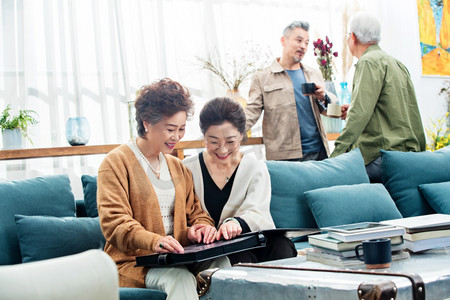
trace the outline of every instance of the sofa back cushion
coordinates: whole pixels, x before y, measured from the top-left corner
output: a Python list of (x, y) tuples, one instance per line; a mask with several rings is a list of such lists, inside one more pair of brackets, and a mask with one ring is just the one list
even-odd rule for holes
[(0, 265), (5, 265), (21, 263), (22, 259), (16, 229), (15, 214), (30, 215), (48, 215), (60, 217), (75, 216), (75, 203), (74, 196), (72, 192), (69, 179), (67, 175), (54, 175), (14, 181), (0, 182)]
[(96, 202), (97, 190), (97, 176), (83, 175), (81, 176), (84, 198), (84, 200), (86, 208), (87, 216), (92, 217), (98, 217), (97, 200)]
[(309, 206), (317, 223), (320, 228), (339, 225), (363, 222), (378, 222), (386, 220), (402, 218), (402, 217), (390, 195), (382, 184), (367, 184), (344, 185), (318, 189), (305, 192), (306, 199)]
[(311, 190), (339, 185), (349, 185), (354, 184), (369, 183), (363, 159), (359, 149), (355, 149), (350, 152), (331, 158), (320, 161), (294, 162), (274, 161), (266, 161), (270, 175), (272, 191), (271, 205), (270, 208), (273, 219), (277, 228), (318, 228), (307, 202), (304, 193)]
[(93, 249), (98, 249), (102, 250), (105, 244), (105, 240), (100, 227), (99, 218), (56, 217), (50, 216), (31, 216), (15, 215), (17, 227), (17, 231), (23, 263), (42, 260), (70, 255)]
[(385, 186), (391, 195), (403, 217), (408, 217), (434, 213), (434, 211), (420, 192), (418, 187), (422, 184), (434, 183), (450, 181), (450, 146), (434, 152), (425, 151), (423, 152), (411, 152), (389, 151), (381, 150), (382, 164), (382, 178)]

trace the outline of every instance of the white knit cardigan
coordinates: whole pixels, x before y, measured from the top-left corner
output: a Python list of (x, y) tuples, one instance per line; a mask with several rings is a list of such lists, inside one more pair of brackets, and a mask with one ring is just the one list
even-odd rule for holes
[[(265, 163), (248, 154), (244, 154), (237, 171), (235, 177), (229, 198), (223, 209), (220, 218), (219, 225), (221, 225), (226, 218), (234, 217), (238, 217), (244, 220), (249, 226), (251, 231), (276, 228), (270, 213), (271, 185), (269, 173)], [(203, 210), (207, 211), (205, 204), (204, 197), (203, 176), (198, 155), (199, 154), (188, 157), (182, 163), (192, 172), (195, 192), (201, 203)]]

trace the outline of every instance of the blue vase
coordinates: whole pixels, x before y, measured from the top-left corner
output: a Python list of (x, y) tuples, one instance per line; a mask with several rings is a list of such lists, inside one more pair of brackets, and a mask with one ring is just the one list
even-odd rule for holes
[(86, 145), (89, 140), (90, 136), (90, 129), (88, 121), (85, 117), (77, 117), (75, 118), (69, 118), (66, 125), (66, 136), (68, 143), (72, 146), (82, 145)]
[(350, 104), (351, 102), (351, 91), (348, 89), (347, 82), (341, 82), (340, 84), (341, 90), (339, 94), (339, 101), (340, 105), (345, 104)]

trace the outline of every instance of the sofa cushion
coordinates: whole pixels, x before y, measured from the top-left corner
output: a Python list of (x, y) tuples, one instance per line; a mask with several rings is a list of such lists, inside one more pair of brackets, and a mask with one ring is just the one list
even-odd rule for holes
[(67, 175), (55, 175), (15, 181), (0, 182), (0, 265), (16, 264), (22, 261), (16, 230), (15, 214), (32, 215), (50, 215), (60, 217), (71, 216), (75, 216), (75, 201), (71, 188), (69, 179)]
[(49, 216), (30, 216), (16, 215), (17, 232), (22, 256), (22, 263), (42, 260), (75, 254), (81, 252), (91, 249), (104, 249), (105, 240), (102, 234), (98, 218), (87, 218), (65, 217), (61, 218)]
[(270, 175), (272, 191), (271, 205), (270, 210), (276, 227), (281, 228), (317, 228), (317, 225), (310, 210), (305, 197), (304, 192), (315, 189), (340, 185), (346, 185), (364, 183), (370, 183), (365, 168), (364, 161), (358, 148), (350, 152), (331, 158), (320, 161), (294, 162), (278, 161), (268, 161), (266, 162)]
[(81, 177), (85, 204), (86, 206), (87, 215), (90, 217), (98, 217), (97, 200), (96, 202), (97, 192), (97, 176), (83, 175)]
[(450, 214), (450, 181), (445, 182), (425, 184), (419, 185), (419, 189), (422, 194), (433, 209), (438, 213), (446, 214)]
[(323, 188), (305, 192), (307, 202), (317, 223), (320, 228), (331, 226), (363, 222), (377, 222), (385, 220), (402, 218), (402, 216), (396, 207), (394, 202), (385, 188), (382, 184), (358, 184), (354, 185), (336, 186), (327, 188)]
[(382, 179), (385, 186), (391, 195), (403, 217), (408, 217), (434, 213), (434, 211), (419, 191), (418, 186), (422, 184), (450, 181), (450, 172), (448, 166), (450, 166), (450, 146), (434, 152), (411, 152), (389, 151), (381, 150), (382, 164)]

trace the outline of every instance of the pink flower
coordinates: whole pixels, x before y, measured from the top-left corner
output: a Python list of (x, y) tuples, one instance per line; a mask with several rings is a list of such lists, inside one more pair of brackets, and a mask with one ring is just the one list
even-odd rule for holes
[(321, 60), (322, 66), (325, 66), (327, 62), (325, 61), (327, 60)]
[(334, 52), (333, 55), (336, 57), (338, 57), (338, 52)]
[(327, 35), (326, 38), (326, 42), (329, 43), (329, 39)]

